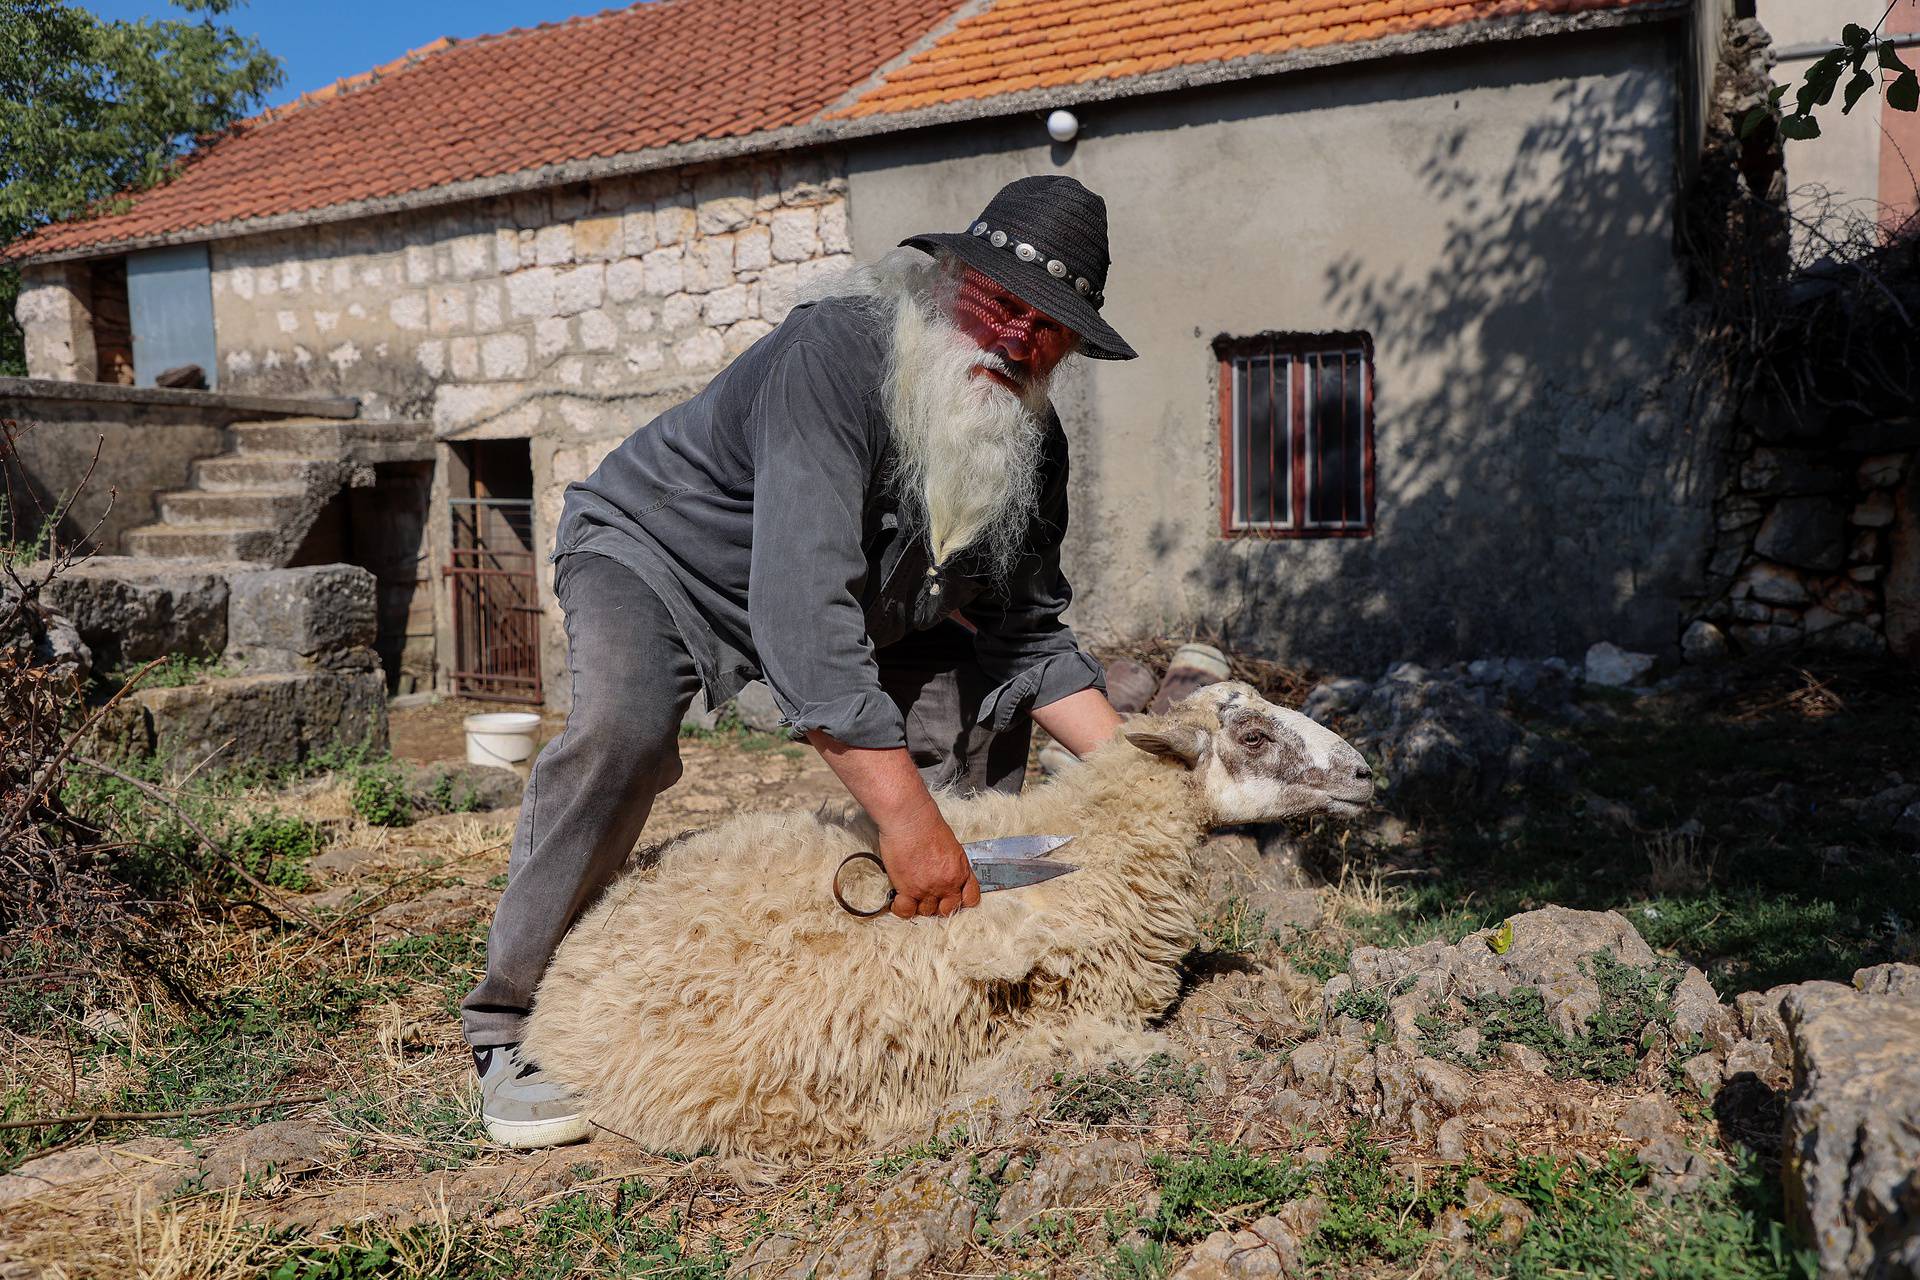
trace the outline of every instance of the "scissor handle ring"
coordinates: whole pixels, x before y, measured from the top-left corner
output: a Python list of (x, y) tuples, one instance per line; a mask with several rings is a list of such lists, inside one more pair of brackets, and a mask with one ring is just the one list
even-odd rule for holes
[(889, 883), (888, 895), (882, 905), (871, 910), (860, 910), (849, 903), (842, 893), (839, 884), (840, 876), (849, 864), (862, 860), (870, 862), (885, 875), (884, 862), (875, 854), (868, 851), (857, 851), (847, 856), (836, 869), (831, 884), (832, 893), (839, 906), (853, 916), (860, 918), (871, 918), (888, 911), (898, 893)]

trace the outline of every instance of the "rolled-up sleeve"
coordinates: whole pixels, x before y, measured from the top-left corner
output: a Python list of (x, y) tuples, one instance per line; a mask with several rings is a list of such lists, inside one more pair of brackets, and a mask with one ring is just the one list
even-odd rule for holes
[(861, 546), (864, 497), (875, 460), (863, 395), (823, 347), (803, 341), (790, 346), (756, 396), (748, 436), (755, 450), (752, 542), (748, 602), (750, 629), (762, 672), (785, 721), (798, 730), (818, 730), (854, 747), (885, 748), (905, 745), (904, 719), (881, 687), (859, 600), (868, 566)]
[(1018, 713), (1042, 707), (1088, 688), (1105, 690), (1104, 672), (1098, 661), (1081, 649), (1072, 630), (1060, 618), (1073, 596), (1060, 565), (1060, 552), (1067, 525), (1067, 462), (1065, 440), (1056, 421), (1049, 440), (1048, 481), (1040, 497), (1030, 546), (1003, 589), (991, 589), (962, 612), (975, 627), (975, 652), (982, 669), (997, 683), (980, 704), (979, 722), (996, 730), (1006, 729)]

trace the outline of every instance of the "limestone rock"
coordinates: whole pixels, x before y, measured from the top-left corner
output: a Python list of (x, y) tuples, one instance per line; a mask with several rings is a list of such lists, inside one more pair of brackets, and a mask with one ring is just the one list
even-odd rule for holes
[(183, 687), (136, 690), (128, 700), (145, 711), (155, 751), (173, 765), (189, 767), (205, 759), (217, 770), (241, 761), (270, 766), (296, 763), (332, 745), (366, 746), (376, 751), (386, 748), (387, 730), (384, 677), (374, 672), (308, 671), (224, 678)]
[(821, 1252), (808, 1251), (778, 1274), (796, 1279), (812, 1276), (814, 1280), (900, 1280), (920, 1274), (931, 1261), (964, 1244), (973, 1232), (977, 1205), (964, 1193), (969, 1171), (966, 1162), (958, 1160), (927, 1171), (909, 1173), (883, 1191), (871, 1207), (842, 1217), (828, 1237), (831, 1243)]
[(1846, 510), (1841, 504), (1827, 497), (1789, 497), (1778, 501), (1762, 523), (1754, 544), (1755, 551), (1766, 558), (1799, 568), (1825, 572), (1839, 569), (1844, 561)]
[(1174, 1280), (1273, 1280), (1298, 1271), (1298, 1243), (1279, 1218), (1270, 1215), (1261, 1218), (1245, 1230), (1213, 1232), (1199, 1245), (1174, 1275)]
[(1532, 1217), (1532, 1212), (1516, 1198), (1496, 1192), (1481, 1178), (1469, 1178), (1465, 1196), (1465, 1205), (1469, 1216), (1478, 1219), (1498, 1219), (1489, 1237), (1496, 1243), (1510, 1247), (1520, 1242)]
[(1674, 1013), (1674, 1035), (1682, 1041), (1698, 1038), (1723, 1051), (1731, 1046), (1739, 1037), (1739, 1024), (1733, 1013), (1721, 1002), (1705, 975), (1690, 966), (1672, 994), (1671, 1001)]
[(1888, 995), (1911, 1000), (1920, 1000), (1920, 966), (1898, 963), (1888, 963), (1857, 970), (1852, 979), (1853, 986), (1864, 994), (1875, 995)]
[(1435, 673), (1413, 663), (1397, 664), (1375, 683), (1336, 681), (1320, 685), (1306, 700), (1307, 713), (1323, 720), (1338, 720), (1351, 742), (1384, 760), (1388, 784), (1398, 795), (1413, 799), (1494, 798), (1509, 781), (1567, 786), (1568, 766), (1579, 758), (1579, 751), (1527, 730), (1507, 713), (1525, 707), (1566, 715), (1569, 680), (1565, 664), (1499, 658)]
[(335, 659), (352, 651), (369, 649), (375, 641), (377, 584), (371, 572), (349, 564), (325, 565), (235, 573), (229, 577), (227, 657), (254, 671), (295, 670), (314, 665), (341, 666)]
[(1711, 1176), (1714, 1170), (1714, 1162), (1703, 1153), (1691, 1149), (1677, 1136), (1670, 1133), (1661, 1135), (1644, 1144), (1636, 1153), (1636, 1160), (1648, 1170), (1650, 1183), (1656, 1192), (1666, 1198), (1687, 1193)]
[(92, 651), (68, 618), (41, 600), (15, 614), (21, 593), (9, 583), (0, 584), (0, 618), (15, 618), (10, 633), (0, 637), (0, 651), (11, 652), (14, 660), (33, 667), (50, 667), (79, 683), (86, 681), (93, 667)]
[[(1802, 574), (1781, 565), (1760, 561), (1749, 566), (1734, 583), (1730, 593), (1736, 601), (1749, 598), (1773, 605), (1799, 606), (1811, 601), (1811, 593)], [(1759, 621), (1771, 615), (1762, 614)]]
[(72, 567), (48, 585), (45, 602), (67, 616), (92, 651), (96, 664), (104, 671), (174, 653), (197, 658), (218, 657), (227, 646), (229, 593), (226, 579), (211, 566), (141, 561), (125, 557), (97, 557)]
[(1653, 655), (1625, 650), (1609, 642), (1601, 641), (1589, 646), (1584, 661), (1584, 677), (1586, 682), (1607, 687), (1626, 687), (1639, 683), (1652, 669), (1656, 660)]
[(0, 1178), (0, 1207), (101, 1178), (143, 1174), (159, 1169), (163, 1177), (185, 1162), (186, 1147), (171, 1139), (146, 1137), (115, 1144), (92, 1144), (29, 1160)]
[(1703, 619), (1697, 619), (1688, 626), (1681, 639), (1682, 656), (1688, 663), (1701, 664), (1715, 661), (1726, 656), (1729, 646), (1727, 635), (1717, 625)]
[(425, 814), (494, 810), (519, 804), (524, 796), (525, 780), (511, 769), (460, 762), (441, 762), (430, 766), (406, 766), (408, 795), (415, 812)]
[(1822, 1276), (1910, 1277), (1920, 1273), (1920, 1001), (1892, 994), (1867, 994), (1836, 983), (1811, 982), (1798, 985), (1780, 1002), (1793, 1056), (1794, 1087), (1788, 1101), (1782, 1172), (1790, 1220), (1818, 1251)]
[(1143, 1169), (1145, 1162), (1139, 1143), (1110, 1138), (1098, 1138), (1088, 1142), (1051, 1142), (1043, 1147), (1032, 1172), (1006, 1190), (997, 1206), (996, 1225), (1003, 1231), (1016, 1230), (1035, 1217), (1063, 1207), (1093, 1203), (1097, 1194)]

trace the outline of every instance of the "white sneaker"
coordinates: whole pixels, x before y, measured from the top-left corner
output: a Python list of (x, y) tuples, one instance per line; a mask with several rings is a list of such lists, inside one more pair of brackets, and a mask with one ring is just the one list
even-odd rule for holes
[(591, 1127), (582, 1102), (569, 1090), (549, 1078), (534, 1064), (521, 1056), (518, 1044), (473, 1049), (474, 1065), (480, 1081), (482, 1121), (490, 1138), (504, 1146), (523, 1149), (564, 1145), (586, 1139)]

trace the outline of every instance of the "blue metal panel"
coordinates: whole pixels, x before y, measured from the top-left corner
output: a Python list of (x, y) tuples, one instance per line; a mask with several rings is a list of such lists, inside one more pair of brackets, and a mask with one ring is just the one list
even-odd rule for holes
[(205, 371), (210, 388), (219, 385), (208, 253), (205, 245), (188, 245), (129, 254), (127, 280), (136, 381), (139, 386), (153, 386), (155, 375), (182, 364), (198, 364)]

